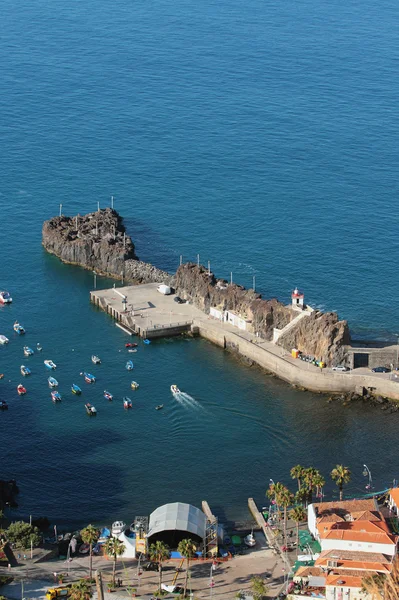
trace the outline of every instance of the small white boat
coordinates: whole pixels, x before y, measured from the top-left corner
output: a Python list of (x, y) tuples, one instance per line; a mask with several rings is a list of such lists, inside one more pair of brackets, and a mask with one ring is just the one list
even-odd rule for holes
[(124, 532), (126, 528), (126, 524), (122, 521), (117, 521), (112, 524), (111, 531), (111, 535), (114, 537), (118, 537), (122, 533)]
[(130, 360), (128, 361), (127, 361), (126, 365), (126, 369), (129, 370), (133, 370), (134, 366), (133, 362)]
[(98, 356), (94, 355), (92, 355), (91, 359), (94, 365), (95, 364), (101, 364), (101, 360)]
[(61, 397), (60, 393), (57, 391), (52, 391), (51, 394), (52, 401), (55, 403), (58, 402), (60, 402), (62, 398)]
[(23, 365), (21, 365), (20, 370), (21, 374), (24, 376), (30, 375), (31, 374), (31, 370), (27, 367)]
[(157, 406), (156, 405), (155, 410), (159, 410), (163, 409), (164, 405), (162, 404)]
[(56, 364), (51, 360), (44, 360), (44, 362), (45, 366), (49, 369), (56, 369)]
[(8, 291), (0, 291), (0, 302), (4, 304), (8, 304), (12, 303), (12, 298)]
[(131, 353), (136, 353), (137, 351), (137, 349), (135, 348), (132, 348), (128, 349), (128, 352)]
[(54, 388), (58, 386), (58, 382), (55, 378), (50, 376), (48, 379), (48, 383), (51, 388)]
[(181, 393), (180, 392), (179, 388), (175, 385), (173, 383), (170, 388), (172, 393), (175, 394)]
[(86, 411), (88, 415), (93, 416), (97, 414), (97, 411), (95, 407), (89, 403), (88, 403), (86, 404), (85, 405)]
[(4, 335), (0, 335), (0, 343), (1, 345), (5, 345), (5, 344), (9, 343), (9, 339)]
[(40, 344), (38, 342), (36, 345), (37, 351), (40, 351), (38, 352), (42, 351), (42, 348)]
[(126, 397), (124, 397), (123, 400), (123, 405), (125, 409), (129, 409), (132, 408), (132, 402), (130, 398)]
[(109, 392), (106, 390), (104, 390), (103, 395), (104, 393), (104, 398), (110, 401), (114, 400), (113, 399), (113, 395)]
[(132, 381), (131, 384), (131, 389), (136, 390), (139, 388), (139, 384), (135, 381)]
[(23, 349), (24, 354), (27, 358), (28, 357), (34, 354), (34, 350), (27, 346), (24, 346)]
[(25, 334), (25, 330), (23, 326), (16, 321), (13, 326), (14, 331), (19, 335), (21, 335)]
[(254, 547), (256, 544), (256, 540), (253, 534), (253, 530), (251, 533), (247, 535), (244, 539), (244, 543), (249, 547)]

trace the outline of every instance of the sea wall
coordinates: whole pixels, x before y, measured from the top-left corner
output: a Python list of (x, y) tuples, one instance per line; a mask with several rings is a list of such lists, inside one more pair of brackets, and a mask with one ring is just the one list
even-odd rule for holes
[(116, 211), (110, 208), (106, 208), (83, 216), (79, 215), (72, 217), (62, 216), (53, 218), (44, 222), (42, 230), (42, 244), (49, 253), (53, 254), (66, 263), (78, 265), (84, 268), (93, 270), (100, 274), (134, 283), (164, 282), (173, 285), (173, 277), (168, 273), (138, 259), (135, 253), (135, 247), (130, 237), (126, 233), (122, 218)]
[[(175, 285), (178, 295), (188, 299), (208, 315), (211, 307), (235, 312), (248, 320), (249, 330), (260, 338), (272, 341), (274, 328), (281, 330), (298, 316), (298, 312), (275, 299), (267, 300), (253, 290), (245, 288), (236, 284), (229, 285), (224, 279), (217, 279), (203, 267), (192, 263), (180, 265), (176, 273)], [(329, 365), (346, 363), (347, 357), (347, 348), (350, 342), (349, 328), (347, 322), (339, 319), (337, 313), (323, 313), (319, 311), (314, 311), (299, 321), (285, 334), (278, 339), (278, 344), (290, 352), (292, 348), (297, 348), (306, 354), (312, 355), (324, 361)]]

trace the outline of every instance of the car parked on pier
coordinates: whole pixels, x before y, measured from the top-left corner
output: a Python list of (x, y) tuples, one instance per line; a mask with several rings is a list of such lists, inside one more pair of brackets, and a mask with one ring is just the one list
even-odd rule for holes
[(183, 299), (178, 296), (177, 295), (174, 299), (175, 302), (179, 304), (187, 303), (185, 302), (187, 301)]
[(378, 367), (372, 368), (371, 371), (375, 373), (389, 373), (390, 371), (390, 369), (386, 367), (380, 366)]
[(333, 366), (332, 369), (334, 371), (341, 372), (345, 372), (349, 371), (349, 368), (343, 365), (336, 365), (338, 366)]

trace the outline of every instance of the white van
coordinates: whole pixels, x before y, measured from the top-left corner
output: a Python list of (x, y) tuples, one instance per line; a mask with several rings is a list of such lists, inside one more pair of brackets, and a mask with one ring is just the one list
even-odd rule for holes
[(164, 284), (162, 284), (158, 286), (157, 291), (164, 295), (170, 295), (172, 292), (170, 287)]

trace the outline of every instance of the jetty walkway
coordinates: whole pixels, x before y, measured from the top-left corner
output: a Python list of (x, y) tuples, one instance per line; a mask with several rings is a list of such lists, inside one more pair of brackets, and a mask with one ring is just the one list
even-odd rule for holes
[(212, 318), (190, 303), (179, 304), (174, 301), (175, 295), (164, 295), (157, 291), (158, 283), (147, 284), (90, 291), (90, 301), (111, 316), (129, 332), (134, 333), (144, 338), (151, 339), (176, 335), (187, 332), (204, 338), (223, 348), (236, 353), (295, 386), (317, 392), (330, 393), (348, 393), (355, 392), (361, 394), (369, 392), (399, 401), (399, 379), (391, 379), (390, 374), (374, 373), (364, 368), (353, 369), (349, 372), (341, 373), (335, 372), (328, 368), (321, 369), (309, 363), (295, 359), (281, 347), (225, 322)]

